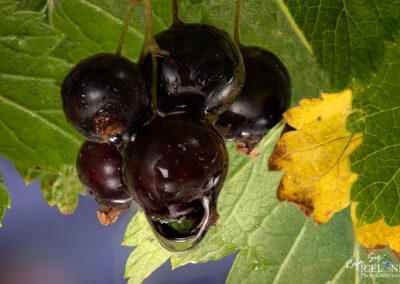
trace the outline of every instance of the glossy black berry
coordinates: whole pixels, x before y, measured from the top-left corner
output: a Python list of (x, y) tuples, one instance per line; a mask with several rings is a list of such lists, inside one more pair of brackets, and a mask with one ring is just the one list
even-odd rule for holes
[(108, 141), (127, 133), (128, 135), (135, 131), (148, 119), (151, 107), (145, 81), (142, 77), (140, 69), (133, 63), (127, 59), (114, 54), (97, 54), (78, 63), (67, 76), (64, 80), (61, 90), (63, 105), (65, 113), (69, 121), (76, 129), (82, 133), (87, 140), (101, 142)]
[[(230, 38), (226, 32), (211, 26), (202, 24), (187, 24), (179, 22), (166, 30), (156, 35), (157, 42), (162, 50), (169, 52), (169, 55), (158, 57), (158, 73), (157, 106), (159, 111), (163, 114), (183, 111), (195, 113), (216, 115), (227, 109), (240, 91), (243, 84), (245, 75), (242, 58), (238, 47)], [(141, 63), (145, 78), (150, 82), (152, 65), (150, 55)]]
[(97, 143), (88, 141), (84, 143), (79, 152), (76, 165), (79, 178), (89, 194), (93, 196), (100, 205), (121, 207), (122, 208), (128, 207), (132, 199), (130, 192), (125, 183), (124, 174), (124, 164), (120, 153), (115, 146), (105, 143)]
[(217, 198), (226, 176), (228, 165), (228, 154), (221, 136), (210, 126), (196, 117), (188, 114), (175, 114), (156, 118), (137, 133), (124, 151), (124, 156), (126, 164), (126, 180), (129, 187), (133, 192), (132, 196), (144, 210), (161, 244), (168, 249), (175, 251), (180, 251), (190, 248), (202, 238), (209, 227), (214, 224), (217, 218), (216, 205)]
[(244, 86), (241, 92), (229, 109), (219, 116), (215, 126), (220, 133), (228, 140), (234, 140), (242, 138), (259, 141), (266, 133), (270, 129), (278, 122), (282, 119), (282, 115), (289, 106), (291, 101), (291, 85), (289, 73), (284, 65), (276, 55), (259, 47), (249, 47), (241, 46), (241, 50), (246, 71), (246, 78)]

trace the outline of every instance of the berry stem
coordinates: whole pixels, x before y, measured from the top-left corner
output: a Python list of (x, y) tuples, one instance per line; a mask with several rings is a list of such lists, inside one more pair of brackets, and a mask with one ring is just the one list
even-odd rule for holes
[(147, 57), (148, 53), (161, 54), (165, 54), (165, 52), (160, 50), (158, 44), (155, 39), (153, 30), (152, 15), (152, 0), (145, 0), (146, 6), (145, 18), (146, 24), (145, 36), (144, 47), (141, 56), (142, 58)]
[(173, 8), (172, 13), (173, 11), (173, 25), (176, 25), (181, 23), (183, 22), (179, 19), (178, 4), (178, 0), (172, 0), (172, 4)]
[(141, 61), (151, 52), (152, 65), (151, 93), (152, 108), (154, 116), (158, 115), (157, 114), (157, 76), (158, 68), (157, 59), (157, 55), (168, 55), (168, 52), (161, 50), (158, 44), (155, 39), (154, 34), (152, 22), (152, 0), (145, 0), (146, 6), (145, 19), (146, 23), (145, 38), (144, 45), (141, 56)]
[(240, 38), (240, 16), (242, 0), (236, 0), (236, 7), (235, 22), (234, 39), (237, 45), (238, 43), (239, 47), (241, 45)]
[(137, 6), (142, 0), (131, 0), (131, 7), (129, 10), (124, 22), (123, 28), (121, 32), (118, 44), (118, 46), (116, 51), (116, 55), (120, 56), (121, 54), (122, 49), (126, 33), (133, 14), (135, 9)]

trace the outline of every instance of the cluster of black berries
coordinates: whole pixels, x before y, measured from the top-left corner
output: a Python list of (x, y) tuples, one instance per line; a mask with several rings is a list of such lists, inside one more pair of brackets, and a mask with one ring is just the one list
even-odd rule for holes
[[(64, 80), (61, 92), (65, 113), (69, 121), (87, 140), (81, 148), (77, 161), (77, 169), (81, 182), (102, 208), (98, 213), (99, 219), (104, 225), (114, 222), (120, 212), (128, 209), (132, 199), (142, 207), (157, 238), (163, 246), (172, 251), (182, 251), (192, 248), (200, 241), (210, 226), (215, 224), (218, 217), (216, 208), (218, 195), (226, 177), (228, 166), (228, 154), (223, 140), (248, 141), (259, 141), (271, 127), (280, 120), (290, 101), (290, 80), (287, 70), (275, 55), (258, 47), (247, 47), (233, 41), (226, 32), (211, 26), (202, 24), (186, 24), (175, 18), (173, 26), (155, 36), (157, 43), (169, 55), (157, 56), (157, 70), (152, 70), (152, 55), (145, 56), (136, 64), (118, 55), (112, 54), (99, 54), (78, 63)], [(150, 90), (153, 72), (157, 72), (156, 105), (152, 107)]]

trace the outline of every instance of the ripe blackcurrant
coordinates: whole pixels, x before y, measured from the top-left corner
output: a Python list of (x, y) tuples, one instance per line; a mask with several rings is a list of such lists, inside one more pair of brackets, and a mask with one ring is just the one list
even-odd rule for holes
[[(245, 73), (242, 59), (239, 49), (226, 32), (211, 26), (203, 24), (189, 24), (178, 22), (155, 36), (156, 40), (160, 48), (170, 54), (165, 56), (158, 56), (157, 99), (158, 111), (164, 114), (183, 111), (192, 113), (216, 115), (227, 109), (240, 91), (243, 84)], [(147, 56), (141, 64), (145, 78), (150, 81), (152, 69), (151, 57)]]
[(135, 201), (143, 208), (156, 235), (163, 246), (174, 251), (179, 251), (191, 248), (200, 241), (209, 227), (214, 224), (217, 218), (216, 205), (217, 198), (226, 176), (228, 164), (228, 154), (222, 138), (211, 126), (190, 114), (175, 114), (164, 117), (158, 117), (142, 128), (127, 146), (124, 152), (126, 167), (126, 180)]
[(234, 39), (240, 48), (242, 54), (246, 72), (246, 79), (242, 91), (227, 111), (220, 115), (215, 123), (216, 129), (228, 140), (235, 140), (240, 151), (251, 154), (256, 145), (266, 133), (270, 129), (278, 122), (282, 119), (283, 112), (289, 107), (291, 100), (291, 88), (290, 77), (287, 69), (277, 56), (270, 52), (260, 47), (252, 46), (245, 46), (240, 42), (239, 35), (239, 23), (241, 6), (242, 0), (236, 0), (236, 9)]
[[(116, 211), (123, 211), (128, 209), (132, 200), (130, 192), (125, 183), (124, 172), (124, 165), (122, 157), (120, 153), (114, 145), (106, 143), (99, 143), (88, 141), (84, 143), (79, 152), (76, 165), (79, 178), (88, 193), (94, 197), (98, 203), (104, 209), (101, 211), (107, 214), (111, 208), (119, 209)], [(115, 214), (116, 212), (111, 213)]]
[(278, 122), (282, 119), (283, 112), (289, 107), (291, 99), (291, 86), (289, 74), (286, 68), (276, 55), (259, 47), (249, 47), (241, 46), (242, 53), (246, 71), (246, 80), (242, 91), (228, 110), (219, 116), (215, 125), (218, 131), (228, 140), (234, 140), (240, 138), (259, 141), (265, 134), (270, 129)]
[(95, 55), (84, 60), (77, 64), (67, 76), (64, 81), (61, 89), (63, 105), (65, 113), (70, 123), (88, 140), (102, 142), (112, 140), (124, 134), (131, 134), (137, 130), (149, 117), (151, 110), (150, 101), (145, 82), (138, 67), (130, 61), (117, 55), (104, 53)]

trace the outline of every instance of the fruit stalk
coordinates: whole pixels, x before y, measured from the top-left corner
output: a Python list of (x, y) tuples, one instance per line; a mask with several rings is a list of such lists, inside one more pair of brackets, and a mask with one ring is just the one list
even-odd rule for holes
[(237, 0), (236, 3), (236, 8), (235, 21), (234, 36), (234, 40), (236, 43), (236, 44), (240, 46), (241, 45), (240, 38), (240, 22), (240, 16), (242, 0)]
[(151, 89), (151, 97), (152, 109), (155, 116), (157, 113), (157, 73), (158, 67), (156, 55), (167, 55), (168, 53), (164, 51), (160, 50), (159, 46), (155, 39), (154, 34), (152, 22), (152, 0), (146, 0), (146, 9), (145, 16), (146, 24), (145, 39), (144, 46), (142, 51), (141, 58), (144, 59), (150, 52), (152, 59), (152, 66)]
[(182, 23), (180, 19), (179, 20), (178, 5), (178, 0), (172, 0), (173, 10), (172, 9), (173, 13), (173, 25), (176, 25)]
[(125, 20), (123, 28), (121, 32), (119, 40), (118, 45), (116, 52), (116, 55), (120, 56), (121, 54), (122, 49), (126, 33), (130, 22), (135, 9), (137, 6), (142, 0), (132, 0), (131, 3), (131, 7), (129, 10)]

